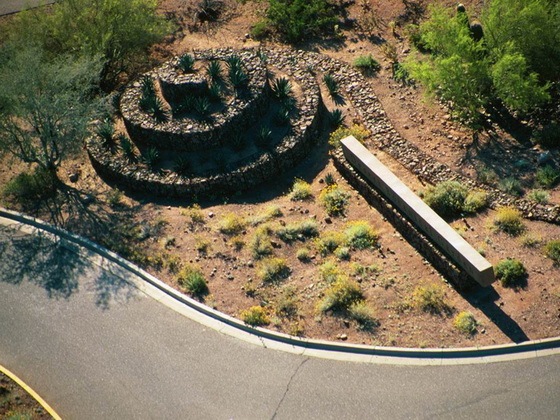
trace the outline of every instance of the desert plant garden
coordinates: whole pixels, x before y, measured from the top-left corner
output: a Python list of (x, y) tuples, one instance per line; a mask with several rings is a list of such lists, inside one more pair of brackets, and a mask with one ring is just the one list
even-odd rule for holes
[[(52, 19), (51, 26), (68, 11), (54, 7), (43, 18), (33, 13), (1, 23), (14, 30), (4, 37), (0, 97), (3, 113), (0, 126), (4, 162), (24, 162), (2, 169), (2, 205), (45, 218), (93, 239), (133, 261), (195, 299), (246, 322), (294, 335), (370, 344), (424, 347), (487, 345), (555, 336), (560, 334), (560, 208), (558, 156), (559, 80), (537, 65), (539, 56), (512, 41), (505, 52), (478, 39), (474, 19), (481, 15), (485, 35), (495, 32), (495, 11), (474, 1), (461, 8), (428, 8), (428, 1), (388, 1), (386, 11), (365, 2), (325, 9), (321, 1), (314, 5), (317, 26), (296, 25), (298, 2), (270, 1), (270, 6), (219, 2), (215, 17), (194, 28), (184, 23), (197, 4), (182, 9), (175, 0), (162, 1), (158, 8), (169, 16), (164, 20), (153, 2), (136, 0), (153, 17), (132, 22), (145, 29), (146, 44), (131, 45), (120, 39), (118, 56), (86, 48), (74, 59), (75, 49), (54, 41), (41, 46), (35, 38), (12, 35), (30, 19)], [(350, 134), (357, 138), (494, 265), (497, 281), (490, 288), (461, 287), (451, 273), (458, 270), (385, 201), (362, 194), (340, 151), (339, 141)], [(35, 115), (56, 115), (59, 106), (43, 98), (41, 114), (32, 99), (41, 89), (23, 91), (6, 83), (14, 79), (13, 58), (32, 60), (44, 70), (37, 86), (59, 83), (48, 95), (79, 103), (67, 123), (64, 117), (45, 142), (45, 124)], [(494, 0), (495, 7), (520, 7), (529, 18), (549, 22), (559, 13), (558, 7), (535, 1), (524, 9), (514, 0)], [(468, 92), (449, 72), (450, 62), (477, 76), (479, 92)], [(30, 99), (20, 106), (10, 105), (14, 94)], [(22, 44), (34, 47), (22, 58), (17, 47)], [(221, 40), (229, 30), (236, 34), (225, 46)], [(504, 69), (513, 66), (519, 72), (508, 78)], [(421, 98), (425, 90), (433, 96), (429, 104)], [(463, 41), (455, 50), (450, 46), (457, 38)], [(54, 75), (66, 68), (66, 79)], [(146, 56), (146, 46), (159, 42)]]

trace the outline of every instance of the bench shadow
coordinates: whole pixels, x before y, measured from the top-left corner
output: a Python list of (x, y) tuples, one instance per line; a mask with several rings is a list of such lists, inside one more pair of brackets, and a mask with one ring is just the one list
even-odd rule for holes
[(524, 342), (529, 340), (529, 338), (518, 324), (495, 303), (500, 297), (493, 286), (484, 287), (476, 286), (466, 291), (459, 291), (463, 298), (469, 302), (473, 306), (480, 310), (507, 336), (512, 342), (519, 343)]

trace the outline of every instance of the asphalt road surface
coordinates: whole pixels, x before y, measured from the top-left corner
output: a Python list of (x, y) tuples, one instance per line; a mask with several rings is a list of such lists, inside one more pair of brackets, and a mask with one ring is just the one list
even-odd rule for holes
[(435, 418), (558, 419), (560, 415), (560, 356), (550, 356), (499, 363), (451, 366), (394, 366), (344, 362), (299, 356), (253, 345), (216, 332), (183, 316), (118, 277), (114, 266), (89, 264), (80, 255), (42, 239), (0, 228), (0, 362), (27, 382), (65, 419), (352, 419)]
[(0, 0), (0, 16), (15, 13), (28, 8), (36, 7), (40, 5), (44, 5), (53, 3), (57, 0)]

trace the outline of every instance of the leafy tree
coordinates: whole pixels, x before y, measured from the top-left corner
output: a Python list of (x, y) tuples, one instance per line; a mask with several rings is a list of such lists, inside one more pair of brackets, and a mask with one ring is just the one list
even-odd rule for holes
[(33, 163), (56, 179), (56, 171), (64, 157), (82, 147), (82, 141), (88, 132), (88, 125), (101, 109), (101, 101), (93, 99), (92, 94), (97, 82), (101, 67), (100, 60), (87, 57), (78, 59), (68, 56), (62, 56), (50, 61), (46, 59), (45, 54), (40, 48), (32, 47), (22, 50), (7, 52), (8, 47), (4, 47), (2, 64), (0, 68), (0, 153), (6, 153), (26, 163)]
[(407, 62), (407, 68), (414, 78), (426, 85), (428, 91), (450, 104), (455, 115), (466, 122), (476, 121), (482, 109), (498, 100), (511, 110), (526, 113), (550, 100), (550, 83), (560, 79), (560, 3), (537, 0), (491, 0), (485, 7), (482, 13), (483, 36), (480, 40), (475, 36), (467, 14), (438, 6), (430, 7), (431, 17), (420, 26), (421, 43), (431, 54), (427, 57), (421, 58), (417, 55)]
[(52, 13), (46, 13), (42, 10), (31, 10), (23, 13), (16, 17), (11, 33), (12, 40), (25, 44), (40, 44), (51, 54), (69, 53), (76, 56), (86, 55), (91, 57), (102, 56), (105, 61), (104, 79), (110, 81), (130, 66), (130, 61), (154, 43), (160, 41), (170, 28), (164, 18), (156, 13), (157, 0), (63, 0), (53, 6)]
[(328, 0), (270, 0), (267, 16), (272, 25), (288, 42), (293, 43), (301, 41), (309, 36), (316, 35), (322, 31), (330, 31), (332, 32), (337, 21), (334, 6), (329, 3)]

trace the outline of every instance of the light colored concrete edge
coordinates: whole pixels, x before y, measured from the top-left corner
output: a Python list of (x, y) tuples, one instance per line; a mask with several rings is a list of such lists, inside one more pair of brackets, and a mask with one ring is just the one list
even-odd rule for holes
[(16, 383), (22, 388), (34, 399), (38, 402), (53, 419), (57, 420), (61, 420), (61, 418), (48, 403), (41, 398), (37, 393), (22, 380), (12, 372), (0, 364), (0, 372), (7, 376)]
[(529, 341), (517, 344), (462, 348), (407, 348), (372, 346), (342, 343), (323, 340), (300, 338), (258, 327), (251, 327), (239, 320), (211, 308), (179, 292), (142, 269), (103, 247), (87, 239), (52, 226), (40, 220), (15, 212), (0, 208), (0, 224), (8, 225), (23, 224), (59, 237), (64, 240), (65, 244), (76, 252), (80, 252), (76, 245), (85, 248), (88, 252), (87, 257), (93, 262), (106, 268), (107, 262), (118, 268), (114, 273), (135, 286), (145, 294), (187, 317), (219, 332), (256, 345), (301, 355), (337, 360), (368, 363), (387, 364), (428, 365), (449, 365), (497, 362), (536, 357), (560, 353), (560, 337)]

